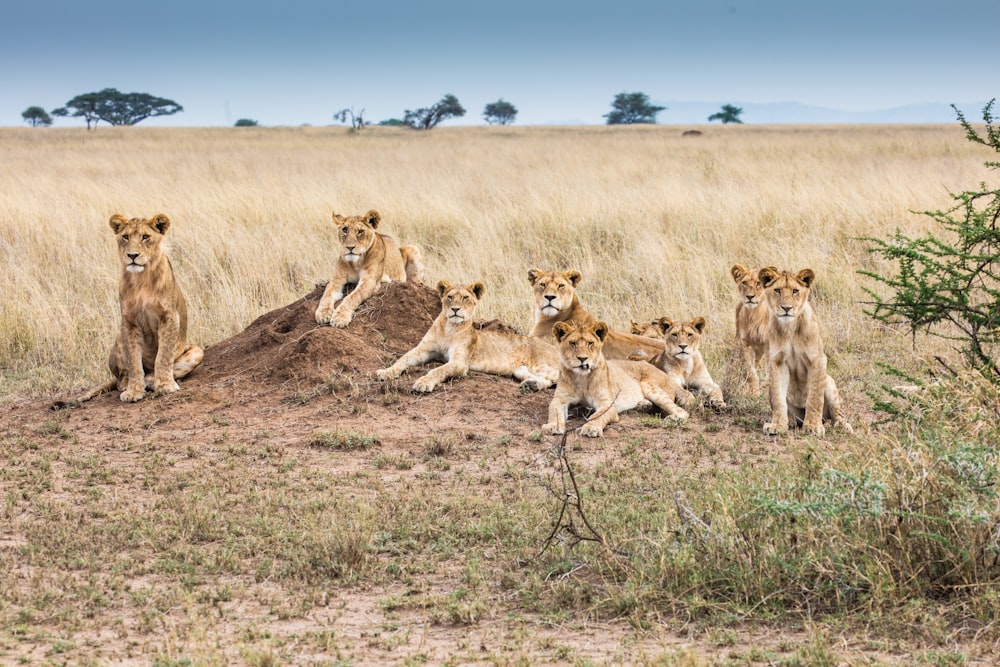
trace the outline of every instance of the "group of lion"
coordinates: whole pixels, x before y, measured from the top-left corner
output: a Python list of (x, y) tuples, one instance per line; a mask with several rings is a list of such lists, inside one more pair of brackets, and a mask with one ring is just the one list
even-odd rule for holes
[[(429, 392), (446, 380), (476, 371), (516, 377), (528, 389), (541, 390), (556, 386), (542, 433), (565, 434), (569, 407), (578, 403), (593, 409), (580, 434), (596, 437), (625, 410), (654, 404), (671, 420), (685, 420), (696, 393), (705, 395), (712, 408), (725, 408), (722, 389), (711, 377), (698, 348), (706, 320), (700, 317), (684, 323), (663, 316), (644, 324), (631, 321), (631, 332), (615, 331), (589, 313), (575, 291), (583, 276), (576, 270), (553, 272), (531, 269), (527, 278), (534, 291), (536, 318), (530, 336), (482, 329), (473, 325), (473, 314), (486, 289), (482, 282), (456, 286), (442, 280), (437, 285), (442, 309), (420, 342), (390, 366), (375, 372), (381, 382), (399, 378), (408, 368), (436, 361), (444, 362), (415, 379), (413, 391)], [(737, 333), (752, 393), (758, 392), (757, 365), (767, 358), (771, 420), (763, 426), (766, 434), (779, 434), (800, 423), (807, 433), (824, 434), (824, 420), (851, 430), (841, 416), (840, 398), (835, 382), (826, 372), (827, 363), (817, 319), (807, 297), (815, 276), (809, 268), (795, 273), (767, 267), (751, 271), (737, 264), (730, 270), (742, 296), (736, 310)], [(179, 390), (176, 380), (188, 375), (203, 359), (203, 349), (187, 343), (187, 308), (162, 241), (171, 221), (161, 213), (149, 219), (112, 215), (109, 223), (116, 236), (122, 269), (119, 288), (122, 324), (108, 360), (113, 379), (76, 399), (81, 402), (117, 386), (124, 403)], [(398, 246), (391, 237), (376, 231), (382, 219), (376, 210), (357, 216), (333, 215), (340, 243), (336, 269), (314, 313), (317, 324), (347, 327), (360, 305), (387, 281), (423, 281), (423, 258), (417, 245)]]

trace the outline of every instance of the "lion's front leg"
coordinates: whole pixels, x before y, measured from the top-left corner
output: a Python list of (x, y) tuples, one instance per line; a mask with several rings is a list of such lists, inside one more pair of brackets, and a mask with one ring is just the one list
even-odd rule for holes
[(580, 431), (581, 435), (588, 437), (602, 437), (604, 428), (610, 423), (618, 421), (618, 414), (613, 401), (611, 399), (601, 403), (589, 420), (581, 427)]
[(825, 433), (825, 428), (823, 424), (824, 401), (827, 385), (826, 358), (820, 358), (810, 365), (807, 383), (807, 394), (805, 410), (805, 416), (803, 422), (803, 430), (807, 433), (822, 437)]
[(346, 276), (342, 275), (342, 272), (338, 271), (327, 285), (321, 298), (315, 313), (315, 319), (318, 324), (330, 324), (333, 317), (334, 309), (336, 303), (343, 298), (343, 294), (347, 284)]
[(360, 277), (357, 285), (340, 303), (334, 310), (330, 321), (330, 325), (340, 328), (345, 328), (351, 322), (358, 307), (376, 291), (379, 285), (378, 276), (363, 273)]
[(154, 365), (153, 392), (157, 395), (173, 393), (180, 389), (173, 372), (179, 334), (179, 316), (175, 311), (174, 315), (161, 323), (158, 333), (158, 345)]
[(120, 377), (120, 383), (124, 380), (124, 388), (120, 395), (120, 400), (124, 402), (136, 402), (146, 397), (145, 376), (142, 363), (142, 348), (143, 338), (142, 331), (137, 325), (124, 322), (119, 340), (123, 366), (123, 377)]
[(787, 432), (788, 426), (787, 394), (790, 378), (790, 372), (786, 363), (772, 360), (769, 366), (769, 375), (770, 379), (769, 392), (771, 411), (771, 421), (764, 424), (764, 433), (768, 435), (775, 435)]
[(557, 387), (556, 393), (549, 405), (547, 424), (542, 425), (542, 434), (560, 435), (564, 434), (566, 429), (566, 424), (570, 402), (567, 397), (559, 392)]
[(413, 386), (414, 391), (422, 393), (428, 393), (445, 381), (453, 377), (463, 377), (467, 375), (469, 369), (468, 365), (458, 361), (451, 361), (430, 371), (416, 380)]

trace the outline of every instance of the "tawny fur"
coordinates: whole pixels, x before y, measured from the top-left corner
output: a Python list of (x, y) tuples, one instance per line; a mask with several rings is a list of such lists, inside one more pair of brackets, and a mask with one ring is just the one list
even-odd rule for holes
[(668, 317), (661, 317), (656, 322), (656, 330), (664, 339), (665, 351), (649, 361), (665, 372), (672, 382), (691, 391), (703, 394), (707, 397), (712, 408), (721, 409), (726, 407), (721, 386), (715, 382), (708, 370), (699, 348), (706, 323), (705, 318), (697, 317), (688, 322), (675, 322)]
[(187, 376), (203, 360), (203, 349), (187, 342), (187, 312), (185, 300), (162, 242), (170, 223), (167, 215), (159, 214), (149, 219), (137, 218), (127, 219), (121, 215), (113, 215), (108, 222), (116, 237), (119, 257), (122, 267), (119, 288), (121, 319), (120, 330), (109, 356), (109, 368), (114, 378), (77, 398), (80, 403), (118, 386), (122, 402), (134, 402), (144, 399), (148, 388), (156, 395), (176, 392), (179, 388), (176, 380)]
[(741, 371), (751, 394), (755, 395), (760, 392), (760, 383), (757, 370), (764, 362), (765, 368), (768, 355), (768, 343), (770, 320), (770, 312), (764, 300), (764, 290), (759, 279), (759, 269), (748, 269), (736, 263), (731, 269), (731, 274), (740, 294), (740, 300), (736, 307), (735, 313), (737, 345), (741, 362)]
[(477, 330), (473, 325), (472, 316), (485, 290), (483, 283), (479, 282), (464, 286), (454, 286), (446, 281), (440, 281), (437, 286), (442, 304), (442, 310), (420, 342), (388, 368), (377, 371), (377, 377), (383, 381), (399, 377), (406, 369), (436, 360), (445, 362), (416, 380), (412, 389), (418, 392), (429, 392), (449, 378), (466, 376), (469, 370), (514, 377), (522, 381), (521, 386), (535, 391), (553, 386), (559, 376), (560, 362), (555, 346), (540, 339), (511, 333)]
[[(392, 238), (376, 231), (382, 218), (377, 210), (369, 210), (366, 214), (358, 216), (343, 216), (333, 213), (333, 223), (338, 227), (339, 253), (334, 274), (326, 288), (315, 313), (317, 324), (329, 324), (342, 328), (349, 324), (359, 306), (373, 294), (384, 282), (403, 281), (423, 282), (424, 265), (420, 249), (414, 245), (398, 247)], [(345, 294), (348, 284), (355, 284), (354, 289)]]
[(672, 420), (684, 420), (689, 414), (673, 401), (679, 389), (664, 372), (644, 361), (606, 360), (602, 350), (610, 330), (604, 322), (579, 325), (567, 322), (557, 322), (553, 329), (561, 362), (561, 368), (554, 396), (549, 406), (548, 421), (542, 428), (544, 434), (565, 434), (569, 406), (581, 403), (595, 410), (593, 415), (581, 429), (581, 435), (599, 438), (607, 424), (618, 421), (618, 413), (637, 407), (647, 407), (654, 404)]
[[(582, 275), (579, 271), (573, 270), (562, 272), (548, 272), (538, 269), (531, 269), (528, 273), (528, 280), (533, 288), (535, 304), (535, 323), (530, 335), (543, 338), (549, 337), (553, 332), (554, 326), (560, 322), (572, 323), (577, 325), (592, 324), (597, 321), (581, 303), (576, 293), (576, 287), (582, 279)], [(632, 356), (651, 358), (664, 350), (662, 340), (619, 331), (609, 330), (604, 347), (604, 356), (608, 359), (628, 359)]]
[(795, 274), (769, 266), (760, 269), (759, 276), (766, 295), (765, 299), (770, 316), (768, 341), (769, 353), (769, 394), (772, 420), (764, 425), (765, 434), (778, 434), (787, 431), (790, 424), (801, 423), (805, 432), (822, 436), (825, 432), (824, 419), (850, 432), (852, 427), (842, 418), (840, 396), (835, 381), (827, 374), (827, 361), (817, 317), (808, 299), (815, 275), (811, 269), (804, 269)]

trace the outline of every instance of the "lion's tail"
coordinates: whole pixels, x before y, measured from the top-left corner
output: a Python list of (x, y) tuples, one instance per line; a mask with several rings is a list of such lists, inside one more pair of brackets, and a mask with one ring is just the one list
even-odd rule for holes
[(56, 401), (51, 405), (51, 409), (54, 410), (78, 406), (79, 404), (92, 399), (101, 394), (110, 391), (117, 386), (117, 378), (112, 378), (106, 382), (93, 388), (85, 393), (75, 398), (68, 401)]

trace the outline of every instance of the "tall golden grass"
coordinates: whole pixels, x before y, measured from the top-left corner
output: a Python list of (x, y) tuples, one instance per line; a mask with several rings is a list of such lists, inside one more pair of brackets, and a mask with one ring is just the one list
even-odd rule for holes
[(858, 237), (922, 232), (931, 222), (910, 211), (950, 207), (949, 195), (988, 180), (986, 148), (968, 143), (958, 123), (932, 126), (713, 126), (697, 137), (683, 136), (680, 127), (512, 127), (439, 128), (427, 133), (393, 128), (213, 128), (0, 129), (0, 238), (2, 301), (0, 316), (0, 397), (33, 396), (82, 387), (106, 377), (106, 355), (118, 325), (117, 266), (108, 218), (114, 213), (146, 217), (162, 211), (174, 221), (169, 234), (175, 267), (189, 302), (191, 341), (208, 346), (240, 331), (256, 316), (297, 299), (330, 277), (337, 250), (330, 215), (379, 209), (386, 233), (424, 248), (428, 282), (485, 280), (488, 290), (479, 313), (529, 329), (533, 311), (526, 270), (576, 268), (584, 274), (580, 295), (590, 310), (620, 328), (632, 317), (705, 315), (710, 324), (706, 348), (723, 350), (731, 337), (734, 290), (727, 270), (734, 263), (814, 269), (818, 275), (815, 296), (829, 348), (855, 354), (852, 363), (870, 364), (875, 349), (908, 350), (906, 338), (879, 329), (862, 313), (863, 290), (858, 268), (881, 270)]

